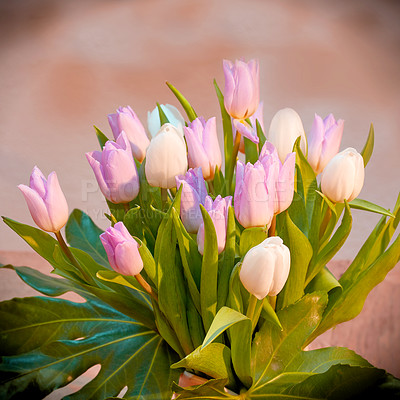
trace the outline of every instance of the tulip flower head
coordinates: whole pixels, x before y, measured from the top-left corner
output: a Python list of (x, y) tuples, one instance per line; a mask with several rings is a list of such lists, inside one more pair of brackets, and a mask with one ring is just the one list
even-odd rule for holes
[[(218, 249), (218, 253), (220, 253), (224, 250), (226, 242), (227, 221), (229, 208), (232, 202), (232, 197), (230, 196), (223, 198), (219, 195), (213, 201), (211, 197), (207, 196), (205, 200), (204, 206), (206, 210), (209, 214), (213, 222), (217, 237)], [(200, 226), (198, 231), (197, 238), (198, 250), (202, 255), (204, 251), (204, 237), (205, 233), (204, 228), (204, 222), (202, 222)]]
[(151, 141), (147, 151), (145, 169), (145, 173), (148, 183), (152, 186), (158, 187), (166, 189), (176, 187), (176, 182), (175, 177), (186, 173), (188, 167), (187, 162), (186, 145), (183, 138), (175, 127), (168, 123), (163, 125), (157, 135)]
[(275, 146), (269, 142), (265, 142), (260, 154), (260, 161), (266, 171), (269, 171), (269, 175), (276, 177), (275, 186), (274, 214), (278, 214), (287, 209), (292, 202), (294, 193), (294, 184), (295, 166), (296, 154), (293, 152), (288, 154), (283, 164), (281, 163)]
[(128, 107), (119, 107), (116, 113), (108, 115), (109, 124), (116, 140), (123, 130), (124, 131), (130, 143), (133, 155), (141, 163), (145, 157), (147, 148), (150, 142), (143, 126), (139, 119), (131, 107), (127, 106)]
[(333, 157), (323, 171), (321, 178), (321, 190), (332, 202), (341, 203), (355, 199), (361, 191), (364, 181), (364, 164), (362, 156), (353, 148), (348, 148)]
[(43, 230), (49, 232), (58, 232), (66, 223), (68, 219), (68, 207), (67, 202), (59, 184), (57, 176), (55, 172), (51, 172), (46, 180), (45, 177), (38, 167), (35, 166), (30, 177), (30, 181), (29, 186), (21, 184), (18, 186), (25, 198), (28, 208), (33, 219), (37, 226)]
[(239, 276), (244, 287), (252, 294), (260, 300), (267, 296), (275, 296), (283, 289), (288, 277), (290, 269), (290, 252), (287, 246), (284, 245), (280, 237), (274, 236), (266, 239), (260, 244), (250, 249), (244, 257)]
[(189, 169), (185, 175), (177, 175), (176, 180), (177, 190), (182, 185), (180, 212), (181, 219), (186, 229), (190, 233), (197, 233), (200, 226), (203, 221), (200, 208), (200, 204), (204, 205), (207, 194), (207, 191), (201, 167), (193, 169)]
[(100, 235), (100, 239), (106, 251), (111, 267), (117, 272), (124, 275), (134, 276), (139, 274), (143, 268), (143, 263), (138, 249), (139, 245), (136, 241), (130, 234), (123, 222), (117, 222), (113, 227), (109, 227), (105, 232)]
[(275, 191), (275, 183), (278, 177), (278, 170), (275, 166), (266, 169), (262, 163), (258, 160), (254, 165), (248, 162), (245, 166), (239, 159), (236, 166), (236, 184), (234, 196), (234, 208), (236, 217), (240, 224), (245, 228), (270, 226), (274, 213)]
[(320, 174), (331, 159), (338, 153), (342, 137), (343, 131), (344, 121), (340, 120), (336, 121), (333, 114), (329, 114), (323, 121), (319, 115), (315, 114), (315, 118), (310, 132), (308, 136), (308, 152), (307, 159), (314, 171), (316, 175)]
[(88, 161), (93, 170), (102, 193), (109, 201), (115, 204), (123, 203), (127, 203), (134, 199), (138, 195), (139, 189), (139, 179), (135, 163), (132, 154), (131, 147), (126, 135), (123, 131), (118, 137), (116, 142), (111, 141), (107, 141), (102, 151), (96, 151), (85, 153)]
[[(176, 107), (169, 104), (161, 104), (160, 106), (162, 110), (167, 118), (170, 124), (172, 124), (177, 130), (183, 139), (183, 128), (185, 125), (185, 121), (183, 117)], [(152, 137), (155, 137), (158, 133), (160, 131), (161, 125), (158, 107), (156, 107), (150, 112), (148, 112), (148, 129)]]
[(224, 102), (225, 107), (229, 115), (234, 119), (243, 120), (251, 116), (256, 112), (259, 102), (259, 65), (258, 61), (253, 59), (247, 63), (241, 60), (236, 60), (235, 65), (231, 61), (225, 60), (223, 62), (223, 68), (225, 79)]
[(216, 167), (220, 168), (222, 163), (222, 158), (217, 136), (216, 121), (215, 117), (211, 118), (206, 122), (201, 116), (189, 123), (188, 127), (183, 127), (188, 149), (188, 155), (189, 167), (192, 168), (201, 167), (203, 174), (205, 180), (213, 179)]
[(304, 155), (306, 155), (307, 149), (307, 141), (301, 119), (297, 112), (289, 107), (278, 111), (273, 118), (270, 125), (268, 139), (276, 148), (281, 162), (284, 163), (287, 155), (293, 151), (293, 147), (296, 140), (300, 135), (301, 138), (300, 147)]

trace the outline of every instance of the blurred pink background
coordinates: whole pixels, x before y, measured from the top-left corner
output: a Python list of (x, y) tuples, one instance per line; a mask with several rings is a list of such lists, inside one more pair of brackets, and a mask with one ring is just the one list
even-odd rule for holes
[[(111, 137), (106, 115), (120, 106), (130, 104), (145, 124), (148, 110), (153, 109), (156, 102), (179, 105), (165, 84), (166, 80), (174, 84), (191, 102), (198, 113), (206, 117), (217, 116), (221, 133), (220, 114), (212, 82), (214, 77), (223, 88), (222, 59), (256, 58), (260, 60), (261, 88), (266, 129), (275, 112), (282, 107), (292, 107), (301, 115), (306, 133), (310, 130), (315, 112), (324, 117), (330, 112), (346, 121), (341, 149), (352, 146), (361, 151), (372, 121), (375, 127), (375, 151), (366, 171), (366, 182), (360, 197), (392, 209), (400, 188), (400, 23), (400, 2), (366, 0), (325, 2), (314, 0), (277, 2), (256, 0), (183, 1), (139, 0), (15, 0), (0, 3), (0, 139), (1, 214), (31, 225), (31, 218), (16, 184), (27, 183), (33, 166), (38, 165), (46, 175), (56, 169), (70, 207), (83, 209), (103, 228), (108, 225), (103, 213), (107, 210), (84, 153), (98, 148), (92, 125), (96, 125)], [(323, 344), (347, 345), (364, 355), (370, 361), (400, 376), (399, 311), (392, 305), (399, 303), (400, 276), (397, 267), (384, 283), (386, 289), (377, 288), (359, 319), (339, 327)], [(353, 231), (346, 245), (336, 257), (336, 271), (343, 270), (343, 261), (352, 258), (379, 219), (378, 215), (354, 211)], [(30, 263), (29, 247), (5, 225), (1, 224), (0, 262)], [(10, 271), (3, 271), (3, 286), (15, 289), (1, 292), (2, 299), (27, 293)]]

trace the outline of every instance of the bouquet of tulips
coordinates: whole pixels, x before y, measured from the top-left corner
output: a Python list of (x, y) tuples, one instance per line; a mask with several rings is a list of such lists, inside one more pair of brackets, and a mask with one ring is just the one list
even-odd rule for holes
[[(342, 399), (371, 397), (394, 398), (399, 394), (399, 381), (347, 348), (331, 347), (308, 351), (307, 346), (319, 335), (338, 324), (358, 316), (368, 294), (400, 260), (400, 237), (391, 240), (400, 219), (400, 195), (392, 211), (358, 198), (364, 182), (364, 169), (370, 158), (375, 137), (372, 126), (361, 154), (351, 147), (339, 153), (344, 123), (331, 114), (324, 119), (317, 115), (307, 138), (299, 114), (288, 108), (278, 111), (271, 121), (267, 141), (259, 92), (259, 66), (257, 60), (224, 62), (225, 86), (223, 94), (214, 81), (222, 116), (224, 145), (222, 154), (217, 137), (217, 119), (199, 117), (187, 99), (173, 86), (167, 83), (188, 116), (186, 121), (174, 106), (158, 105), (148, 116), (148, 134), (132, 108), (122, 107), (108, 117), (114, 140), (95, 128), (102, 149), (85, 154), (108, 204), (110, 227), (104, 232), (83, 212), (75, 209), (71, 215), (54, 171), (46, 178), (36, 166), (27, 185), (19, 185), (38, 229), (5, 217), (3, 221), (54, 267), (54, 277), (27, 267), (2, 266), (14, 269), (23, 281), (46, 296), (14, 299), (1, 303), (1, 372), (0, 395), (2, 399), (39, 398), (67, 384), (98, 363), (102, 366), (96, 377), (67, 399), (211, 399)], [(381, 214), (379, 222), (339, 281), (325, 266), (345, 243), (352, 226), (351, 208)], [(69, 291), (79, 294), (85, 302), (74, 302), (56, 298)], [(65, 226), (66, 242), (60, 231)]]

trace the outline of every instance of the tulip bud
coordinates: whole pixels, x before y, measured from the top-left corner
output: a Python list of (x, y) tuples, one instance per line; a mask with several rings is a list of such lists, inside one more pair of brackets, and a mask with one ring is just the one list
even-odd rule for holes
[(278, 177), (278, 172), (277, 168), (265, 169), (262, 163), (258, 160), (253, 166), (250, 162), (245, 165), (239, 160), (236, 167), (236, 184), (234, 198), (234, 208), (236, 217), (240, 224), (245, 228), (270, 226), (274, 213), (275, 187), (275, 183)]
[(172, 188), (176, 186), (175, 176), (185, 174), (187, 167), (186, 145), (183, 138), (175, 127), (168, 123), (163, 125), (158, 133), (151, 141), (147, 151), (145, 169), (146, 179), (150, 185), (163, 188)]
[(133, 155), (141, 163), (145, 157), (147, 148), (150, 142), (143, 126), (139, 119), (131, 107), (127, 106), (128, 107), (118, 107), (116, 114), (109, 114), (108, 117), (109, 123), (115, 139), (117, 139), (121, 132), (124, 131), (130, 143)]
[(139, 245), (136, 241), (130, 234), (123, 222), (117, 222), (114, 227), (110, 227), (103, 233), (100, 236), (101, 241), (106, 251), (111, 267), (120, 274), (134, 276), (139, 274), (143, 268), (143, 263), (138, 249)]
[(345, 200), (350, 201), (356, 198), (359, 194), (363, 186), (364, 180), (364, 164), (362, 156), (353, 148), (348, 148), (333, 157), (323, 171), (321, 178), (321, 190), (330, 200), (336, 203), (343, 203)]
[(47, 180), (39, 168), (35, 166), (30, 177), (30, 182), (29, 187), (23, 184), (17, 185), (24, 196), (31, 215), (34, 221), (38, 227), (47, 232), (58, 232), (66, 223), (68, 219), (68, 206), (64, 195), (60, 187), (58, 179), (55, 172), (50, 173)]
[(333, 114), (329, 114), (324, 120), (315, 113), (315, 118), (310, 132), (308, 136), (308, 154), (307, 158), (310, 165), (313, 169), (316, 175), (320, 174), (331, 159), (338, 153), (342, 137), (344, 121), (340, 120), (336, 121)]
[(207, 191), (201, 168), (200, 167), (195, 169), (189, 169), (185, 175), (180, 175), (176, 177), (177, 190), (182, 185), (180, 212), (181, 219), (186, 229), (189, 233), (197, 233), (199, 227), (203, 221), (199, 204), (204, 205), (207, 194)]
[(295, 166), (296, 154), (293, 152), (288, 154), (283, 164), (281, 163), (276, 149), (273, 144), (269, 142), (265, 142), (260, 154), (260, 161), (266, 171), (269, 171), (268, 175), (277, 176), (275, 184), (274, 214), (279, 214), (288, 208), (292, 202), (294, 193), (294, 182)]
[[(183, 128), (185, 125), (185, 121), (183, 117), (176, 107), (168, 104), (161, 104), (160, 106), (162, 110), (167, 118), (170, 124), (172, 124), (177, 130), (182, 138), (184, 133)], [(160, 130), (161, 125), (158, 107), (156, 107), (150, 112), (148, 112), (148, 129), (152, 137), (155, 137)]]
[(268, 139), (276, 148), (280, 159), (282, 163), (285, 161), (287, 154), (291, 153), (295, 142), (298, 137), (301, 136), (300, 147), (304, 155), (306, 155), (307, 149), (307, 142), (302, 122), (300, 117), (295, 110), (289, 108), (285, 108), (278, 111), (273, 118), (270, 125)]
[[(226, 242), (227, 221), (228, 215), (228, 211), (232, 201), (232, 197), (230, 196), (223, 198), (219, 195), (214, 199), (214, 202), (210, 196), (206, 197), (204, 206), (206, 210), (209, 214), (213, 222), (217, 237), (218, 249), (218, 255), (224, 250)], [(198, 231), (197, 238), (198, 249), (201, 254), (205, 253), (204, 252), (204, 222), (202, 222), (200, 226)]]
[(116, 142), (111, 141), (107, 141), (102, 152), (96, 151), (86, 153), (86, 157), (93, 170), (102, 193), (109, 201), (116, 204), (123, 203), (127, 203), (134, 199), (138, 195), (139, 189), (139, 179), (135, 163), (132, 154), (130, 144), (125, 133), (123, 131), (118, 137)]
[(290, 252), (287, 246), (284, 245), (280, 237), (274, 236), (266, 239), (260, 244), (250, 249), (244, 257), (239, 276), (244, 287), (252, 294), (260, 300), (264, 298), (268, 295), (273, 296), (277, 295), (283, 288), (288, 278), (290, 267)]
[(237, 59), (234, 65), (231, 61), (225, 60), (223, 62), (223, 68), (225, 79), (224, 102), (225, 107), (229, 115), (235, 119), (243, 120), (254, 114), (257, 109), (259, 102), (259, 66), (258, 61), (253, 59), (247, 63)]
[(217, 136), (216, 121), (216, 117), (210, 118), (207, 122), (201, 117), (192, 121), (188, 126), (184, 128), (184, 132), (188, 148), (188, 155), (189, 167), (192, 168), (201, 167), (204, 179), (213, 180), (216, 166), (221, 167), (222, 158)]

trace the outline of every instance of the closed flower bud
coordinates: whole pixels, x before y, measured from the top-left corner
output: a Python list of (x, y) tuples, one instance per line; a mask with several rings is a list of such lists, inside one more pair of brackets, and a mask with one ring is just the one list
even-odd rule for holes
[(141, 163), (145, 157), (147, 148), (150, 142), (143, 126), (139, 119), (131, 107), (127, 106), (128, 107), (119, 107), (116, 113), (107, 115), (115, 139), (124, 131), (130, 143), (133, 155)]
[(242, 120), (247, 118), (254, 114), (257, 109), (259, 102), (259, 66), (258, 61), (253, 59), (247, 63), (237, 59), (234, 65), (231, 61), (225, 60), (223, 62), (223, 68), (225, 79), (224, 102), (225, 107), (228, 113), (232, 118)]
[[(161, 104), (160, 106), (162, 110), (167, 118), (170, 124), (172, 124), (177, 130), (182, 138), (184, 133), (183, 128), (185, 125), (185, 121), (183, 117), (176, 107), (169, 104)], [(148, 112), (148, 129), (152, 137), (155, 137), (160, 130), (161, 125), (158, 107), (156, 107), (150, 112)]]
[(180, 212), (181, 219), (186, 229), (189, 233), (197, 233), (200, 225), (203, 221), (200, 208), (200, 204), (204, 205), (207, 194), (207, 191), (201, 168), (200, 167), (195, 169), (189, 169), (185, 175), (180, 175), (176, 177), (177, 190), (182, 185)]
[(293, 151), (293, 147), (296, 140), (300, 135), (301, 138), (300, 147), (304, 155), (306, 155), (307, 149), (307, 142), (302, 122), (300, 117), (296, 111), (290, 108), (284, 108), (277, 112), (272, 119), (269, 130), (268, 139), (276, 148), (280, 159), (282, 163), (285, 161), (287, 155)]
[(333, 157), (323, 171), (321, 178), (321, 190), (330, 200), (336, 203), (341, 203), (355, 199), (359, 194), (363, 186), (364, 180), (364, 164), (362, 156), (353, 148), (348, 148)]
[(100, 236), (101, 241), (106, 251), (111, 267), (117, 272), (124, 275), (134, 276), (139, 274), (143, 268), (143, 263), (138, 249), (139, 246), (135, 239), (131, 236), (129, 232), (122, 222), (117, 222), (114, 227), (110, 227), (103, 233)]
[(239, 276), (242, 283), (248, 292), (252, 294), (260, 300), (267, 296), (275, 296), (282, 290), (288, 278), (290, 267), (290, 252), (287, 246), (284, 245), (280, 237), (275, 236), (267, 238), (260, 244), (250, 249), (244, 257)]
[(102, 152), (96, 150), (85, 154), (93, 170), (102, 193), (109, 201), (116, 204), (123, 203), (127, 203), (134, 199), (138, 195), (139, 189), (139, 179), (135, 163), (132, 154), (130, 144), (125, 133), (123, 131), (119, 136), (116, 142), (110, 141), (106, 142)]
[[(219, 195), (214, 199), (214, 202), (210, 196), (206, 197), (204, 206), (206, 210), (210, 216), (215, 228), (217, 238), (218, 248), (218, 253), (220, 253), (225, 249), (227, 225), (228, 211), (232, 201), (232, 197), (230, 196), (223, 198)], [(198, 250), (202, 255), (204, 251), (204, 237), (205, 233), (204, 228), (204, 222), (202, 222), (200, 226), (198, 231), (197, 238)]]
[(183, 138), (178, 131), (173, 125), (168, 123), (163, 125), (158, 133), (151, 141), (147, 151), (145, 166), (145, 172), (148, 183), (152, 186), (164, 188), (171, 188), (176, 187), (176, 183), (175, 176), (182, 175), (187, 171), (187, 164), (186, 145)]
[(215, 169), (216, 167), (221, 168), (222, 159), (221, 152), (218, 141), (215, 117), (211, 118), (206, 122), (202, 116), (192, 121), (188, 126), (184, 128), (184, 132), (188, 148), (188, 155), (189, 167), (192, 168), (201, 167), (204, 179), (210, 180), (214, 178)]
[(27, 186), (22, 184), (18, 186), (24, 196), (31, 215), (37, 226), (43, 230), (49, 232), (58, 232), (66, 223), (68, 219), (68, 206), (64, 195), (60, 187), (58, 179), (55, 172), (50, 173), (47, 180), (39, 168), (35, 166), (30, 177), (30, 184)]
[(338, 153), (342, 137), (343, 131), (344, 121), (340, 120), (336, 121), (333, 114), (329, 114), (324, 120), (315, 113), (315, 118), (310, 132), (308, 136), (308, 152), (307, 159), (314, 171), (316, 175), (320, 174), (331, 159)]

